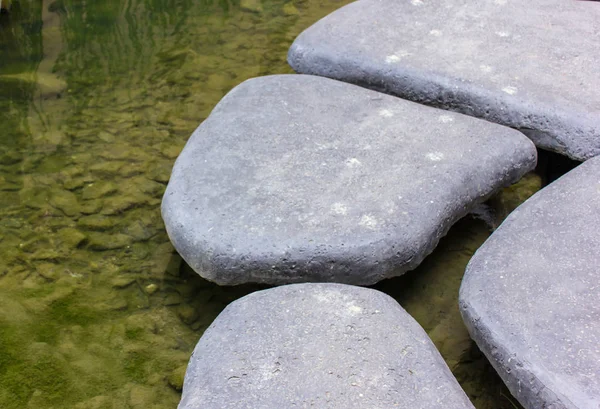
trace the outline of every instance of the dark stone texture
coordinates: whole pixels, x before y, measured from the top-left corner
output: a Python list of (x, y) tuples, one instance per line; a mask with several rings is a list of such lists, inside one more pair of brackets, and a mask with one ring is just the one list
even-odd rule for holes
[(363, 409), (367, 408), (430, 409), (474, 409), (426, 333), (392, 298), (376, 290), (337, 284), (295, 284), (253, 293), (230, 304), (205, 332), (196, 347), (187, 369), (180, 409), (237, 409), (242, 408), (265, 409), (300, 408)]
[(288, 61), (297, 72), (324, 76), (357, 84), (421, 103), (459, 112), (522, 130), (540, 147), (567, 155), (578, 160), (585, 160), (600, 153), (600, 29), (600, 5), (592, 2), (561, 0), (484, 0), (475, 2), (468, 0), (361, 0), (341, 8), (310, 27), (297, 38), (288, 53)]
[(195, 131), (177, 161), (163, 200), (162, 212), (168, 233), (176, 249), (202, 277), (220, 284), (239, 284), (247, 282), (278, 284), (312, 281), (368, 285), (415, 268), (433, 249), (452, 224), (498, 189), (516, 181), (535, 166), (536, 152), (533, 143), (517, 131), (466, 116), (434, 109), (345, 83), (315, 76), (283, 75), (252, 79), (236, 87), (219, 103), (206, 121)]
[(589, 160), (539, 192), (514, 211), (499, 228), (477, 252), (469, 264), (460, 290), (460, 308), (465, 322), (472, 336), (494, 366), (515, 397), (528, 409), (550, 408), (555, 409), (599, 409), (600, 402), (600, 157)]

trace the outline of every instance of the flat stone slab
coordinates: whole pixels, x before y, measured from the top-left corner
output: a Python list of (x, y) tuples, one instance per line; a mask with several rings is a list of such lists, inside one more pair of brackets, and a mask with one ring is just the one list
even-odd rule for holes
[(253, 293), (230, 304), (207, 329), (197, 345), (188, 366), (179, 409), (211, 409), (242, 408), (270, 409), (293, 408), (333, 408), (346, 409), (384, 408), (473, 409), (471, 404), (426, 333), (395, 300), (380, 291), (338, 284), (295, 284)]
[(558, 152), (579, 160), (585, 160), (600, 153), (600, 31), (600, 3), (589, 1), (553, 0), (484, 0), (476, 3), (466, 0), (361, 0), (341, 8), (310, 27), (297, 38), (289, 52), (288, 61), (297, 72), (320, 75), (358, 84), (417, 102), (467, 114), (522, 130), (540, 147)]
[(255, 282), (278, 284), (313, 281), (368, 285), (414, 268), (430, 253), (452, 224), (496, 190), (517, 180), (536, 165), (536, 151), (531, 141), (517, 131), (473, 118), (427, 107), (352, 85), (316, 76), (280, 75), (253, 79), (243, 83), (226, 95), (203, 124), (196, 130), (177, 160), (163, 200), (162, 211), (168, 233), (175, 247), (192, 268), (205, 278), (220, 284)]
[(515, 397), (527, 408), (584, 409), (598, 409), (600, 405), (600, 158), (589, 160), (539, 192), (514, 211), (477, 252), (468, 265), (460, 293), (460, 306), (462, 315), (471, 335), (494, 366)]

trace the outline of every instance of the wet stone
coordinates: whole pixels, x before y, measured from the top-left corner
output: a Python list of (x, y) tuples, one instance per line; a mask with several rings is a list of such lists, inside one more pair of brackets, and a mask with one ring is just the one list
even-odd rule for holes
[(490, 361), (515, 397), (527, 409), (550, 408), (592, 409), (597, 407), (600, 394), (598, 347), (600, 343), (600, 291), (599, 282), (600, 246), (600, 158), (592, 158), (536, 194), (515, 210), (475, 254), (467, 267), (460, 293), (460, 306), (462, 315), (472, 337)]
[(101, 215), (96, 214), (88, 216), (81, 217), (78, 221), (78, 225), (83, 228), (93, 230), (97, 230), (101, 231), (110, 229), (114, 226), (119, 222), (118, 218)]
[(337, 284), (296, 284), (255, 292), (230, 304), (207, 329), (197, 345), (187, 368), (180, 409), (260, 408), (321, 407), (346, 409), (359, 408), (474, 408), (469, 401), (424, 330), (390, 297), (376, 290)]
[(134, 220), (136, 221), (131, 222), (128, 226), (124, 228), (124, 232), (132, 237), (136, 241), (144, 241), (149, 239), (157, 233), (157, 227), (149, 223), (145, 223), (139, 220)]
[(52, 192), (49, 201), (50, 205), (61, 211), (68, 216), (77, 216), (80, 212), (80, 207), (77, 198), (75, 194), (69, 191), (56, 189), (56, 190)]
[(75, 190), (80, 188), (84, 186), (85, 182), (85, 178), (81, 177), (76, 177), (78, 178), (70, 178), (66, 180), (63, 184), (63, 187), (68, 190)]
[(111, 176), (117, 174), (123, 166), (123, 162), (109, 161), (110, 162), (104, 161), (90, 165), (89, 170), (95, 173), (102, 175)]
[(319, 77), (298, 75), (282, 75), (252, 79), (238, 86), (225, 97), (192, 136), (177, 161), (163, 200), (162, 213), (169, 236), (178, 252), (202, 277), (220, 284), (239, 284), (247, 282), (278, 284), (309, 281), (328, 281), (367, 285), (414, 269), (433, 249), (452, 224), (468, 213), (472, 207), (499, 189), (516, 181), (536, 165), (535, 146), (519, 132), (470, 117), (430, 108), (352, 85)]
[(102, 207), (101, 214), (106, 215), (117, 215), (137, 206), (144, 202), (145, 198), (138, 195), (134, 197), (128, 196), (120, 196), (112, 197), (105, 199)]
[(151, 295), (155, 293), (159, 289), (157, 285), (152, 283), (144, 287), (144, 291), (149, 295)]
[(81, 213), (88, 215), (93, 215), (99, 212), (102, 207), (102, 202), (99, 200), (89, 200), (91, 201), (86, 201), (82, 203), (80, 209)]
[(151, 179), (157, 182), (164, 183), (168, 183), (171, 171), (171, 165), (168, 163), (161, 162), (159, 163), (153, 163), (148, 166), (148, 171)]
[(187, 365), (183, 365), (173, 370), (168, 376), (167, 379), (168, 384), (177, 391), (181, 392), (183, 388), (184, 378), (186, 370)]
[(36, 267), (37, 273), (44, 278), (49, 281), (53, 281), (57, 279), (59, 275), (59, 269), (58, 265), (51, 263), (39, 263)]
[(66, 245), (71, 248), (76, 248), (86, 239), (86, 235), (76, 229), (72, 228), (63, 228), (57, 232), (57, 237), (61, 243)]
[(362, 85), (411, 100), (478, 117), (522, 130), (541, 148), (558, 152), (579, 160), (585, 160), (600, 153), (600, 73), (600, 44), (597, 34), (600, 30), (600, 8), (595, 1), (535, 0), (529, 1), (491, 0), (476, 4), (462, 0), (445, 1), (439, 0), (361, 0), (341, 8), (310, 27), (296, 39), (288, 54), (288, 61), (297, 72), (324, 76)]
[(189, 325), (190, 324), (197, 320), (199, 316), (199, 312), (191, 306), (189, 305), (180, 305), (177, 309), (177, 314), (183, 322)]

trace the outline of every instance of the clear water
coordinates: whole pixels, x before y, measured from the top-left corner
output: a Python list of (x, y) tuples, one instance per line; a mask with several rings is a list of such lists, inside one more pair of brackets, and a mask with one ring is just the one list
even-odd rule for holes
[[(11, 13), (0, 17), (0, 408), (160, 409), (177, 407), (186, 363), (200, 335), (227, 303), (258, 288), (253, 286), (221, 288), (201, 279), (186, 267), (170, 245), (160, 217), (159, 206), (174, 161), (190, 134), (229, 89), (251, 76), (291, 72), (285, 61), (287, 48), (301, 30), (348, 1), (344, 0), (165, 0), (41, 1), (15, 0)], [(478, 409), (506, 409), (515, 407), (498, 377), (470, 340), (456, 309), (457, 291), (467, 260), (490, 233), (482, 223), (468, 219), (459, 223), (417, 271), (376, 286), (394, 296), (424, 326)], [(539, 187), (535, 176), (497, 199), (505, 206), (513, 207)]]

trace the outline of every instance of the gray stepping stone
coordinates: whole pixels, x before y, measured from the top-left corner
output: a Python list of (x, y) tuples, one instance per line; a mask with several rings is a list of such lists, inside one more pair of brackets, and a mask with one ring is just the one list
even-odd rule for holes
[(597, 409), (600, 405), (600, 156), (584, 163), (532, 197), (511, 214), (501, 226), (477, 252), (469, 264), (460, 290), (460, 307), (465, 322), (472, 336), (496, 369), (513, 394), (528, 409), (546, 408)]
[(168, 233), (175, 247), (192, 268), (205, 278), (220, 284), (239, 284), (247, 282), (278, 284), (313, 281), (368, 285), (414, 268), (429, 254), (453, 223), (465, 215), (475, 205), (502, 187), (516, 181), (536, 164), (536, 151), (531, 141), (517, 131), (470, 117), (431, 108), (341, 82), (314, 76), (282, 75), (252, 79), (236, 87), (219, 103), (209, 117), (194, 133), (177, 160), (163, 200), (162, 212)]
[(424, 331), (397, 302), (385, 294), (375, 290), (338, 284), (295, 284), (253, 293), (230, 304), (216, 319), (206, 331), (195, 348), (186, 373), (180, 409), (215, 409), (242, 408), (265, 409), (300, 408), (363, 409), (367, 408), (430, 409), (474, 409), (435, 347)]
[(557, 0), (488, 0), (475, 3), (463, 0), (361, 0), (341, 8), (310, 27), (297, 38), (289, 52), (288, 61), (297, 72), (320, 75), (357, 84), (421, 103), (467, 114), (522, 130), (540, 147), (562, 153), (578, 160), (585, 160), (600, 153), (600, 33), (600, 2)]

